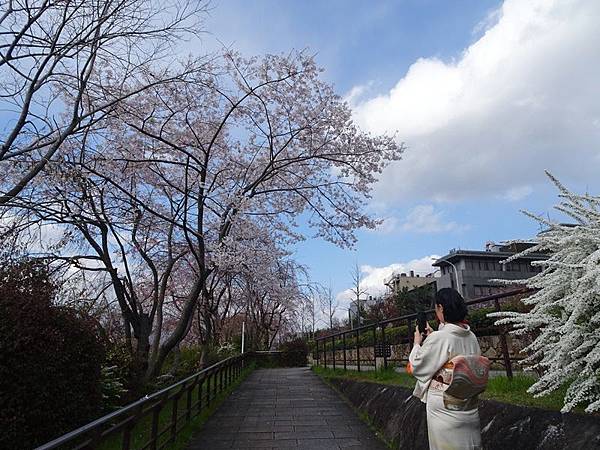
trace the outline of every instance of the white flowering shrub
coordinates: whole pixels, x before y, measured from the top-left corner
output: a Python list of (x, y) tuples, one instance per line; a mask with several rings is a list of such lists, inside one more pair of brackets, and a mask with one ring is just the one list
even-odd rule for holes
[(513, 325), (512, 333), (517, 335), (531, 333), (536, 337), (525, 350), (528, 355), (524, 363), (530, 369), (539, 371), (542, 375), (528, 390), (537, 397), (545, 395), (566, 384), (567, 388), (562, 411), (567, 412), (581, 404), (586, 405), (585, 412), (595, 412), (600, 410), (600, 197), (596, 196), (573, 194), (548, 172), (549, 177), (559, 189), (561, 202), (555, 208), (568, 216), (571, 223), (567, 224), (554, 223), (541, 217), (525, 212), (547, 228), (539, 234), (537, 245), (510, 258), (507, 262), (529, 253), (546, 252), (550, 254), (549, 259), (532, 263), (543, 267), (541, 272), (526, 280), (504, 281), (505, 284), (523, 284), (539, 290), (523, 301), (532, 307), (531, 311), (523, 313), (513, 312), (492, 313), (490, 317), (502, 318), (495, 323)]

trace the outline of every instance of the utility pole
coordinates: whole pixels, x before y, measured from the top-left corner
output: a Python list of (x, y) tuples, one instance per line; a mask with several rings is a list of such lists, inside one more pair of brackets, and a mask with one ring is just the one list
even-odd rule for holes
[(242, 334), (241, 347), (241, 351), (242, 355), (244, 353), (245, 339), (245, 321), (243, 321), (242, 324)]

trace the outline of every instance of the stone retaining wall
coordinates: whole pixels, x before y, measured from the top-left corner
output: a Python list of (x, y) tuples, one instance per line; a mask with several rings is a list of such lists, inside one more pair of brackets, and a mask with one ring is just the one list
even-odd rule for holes
[[(480, 408), (483, 448), (487, 450), (526, 450), (591, 449), (600, 448), (600, 418), (596, 416), (570, 413), (562, 415), (560, 412), (506, 404), (489, 400), (481, 400)], [(367, 414), (375, 426), (387, 440), (394, 443), (393, 449), (428, 450), (425, 404), (412, 396), (412, 390), (397, 386), (390, 386), (337, 378), (328, 380), (357, 410)]]

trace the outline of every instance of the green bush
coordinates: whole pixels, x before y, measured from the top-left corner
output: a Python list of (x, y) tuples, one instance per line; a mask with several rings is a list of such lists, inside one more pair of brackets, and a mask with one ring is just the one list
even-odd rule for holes
[(184, 378), (197, 372), (201, 369), (200, 364), (202, 350), (200, 346), (196, 345), (183, 347), (178, 350), (171, 352), (169, 364), (168, 368), (173, 376), (177, 379)]
[[(487, 315), (496, 311), (495, 307), (482, 307), (484, 308), (470, 309), (467, 319), (472, 330), (477, 336), (495, 335), (498, 334), (498, 328), (494, 324), (497, 319), (488, 317)], [(504, 311), (527, 312), (530, 308), (518, 299), (514, 299), (500, 304), (500, 310)]]
[(405, 326), (392, 327), (386, 328), (386, 342), (393, 344), (398, 344), (404, 342), (406, 342), (409, 336), (408, 326), (404, 325)]
[(306, 341), (299, 338), (283, 343), (278, 349), (282, 351), (280, 364), (284, 367), (305, 367), (308, 363), (307, 357), (309, 349)]
[(486, 317), (488, 313), (495, 312), (495, 309), (487, 307), (485, 308), (473, 309), (469, 311), (467, 319), (472, 330), (475, 334), (480, 335), (486, 331), (492, 332), (492, 334), (496, 334), (497, 330), (494, 329), (494, 325), (495, 319)]
[[(162, 389), (169, 386), (177, 381), (195, 373), (202, 369), (201, 364), (202, 347), (199, 345), (192, 345), (174, 349), (169, 353), (161, 370), (161, 374), (146, 386), (146, 390), (150, 392)], [(204, 367), (211, 365), (223, 358), (219, 358), (217, 348), (210, 346), (207, 350), (204, 361)]]
[(131, 353), (125, 341), (117, 341), (111, 342), (109, 341), (106, 346), (106, 359), (104, 363), (104, 367), (111, 367), (111, 378), (123, 385), (123, 392), (119, 396), (113, 395), (108, 399), (105, 398), (103, 407), (104, 411), (110, 411), (118, 406), (122, 406), (135, 400), (145, 393), (141, 388), (139, 384), (139, 375), (136, 371), (136, 367)]
[(48, 276), (47, 268), (34, 260), (4, 264), (0, 269), (0, 425), (0, 449), (31, 448), (57, 437), (96, 418), (101, 411), (102, 399), (101, 382), (101, 367), (105, 357), (103, 343), (99, 340), (96, 323), (69, 308), (53, 306), (52, 302), (55, 290)]
[[(161, 371), (161, 375), (146, 388), (150, 391), (157, 390), (166, 387), (180, 379), (184, 378), (198, 372), (204, 368), (235, 355), (240, 354), (234, 345), (226, 343), (222, 345), (208, 345), (204, 347), (196, 344), (182, 346), (178, 349), (174, 349), (167, 357)], [(201, 363), (203, 351), (205, 352), (202, 365)]]
[(119, 409), (122, 405), (122, 399), (127, 392), (119, 375), (119, 371), (117, 366), (103, 366), (101, 370), (101, 381), (100, 379), (102, 398), (102, 407), (103, 413), (108, 413), (114, 410)]

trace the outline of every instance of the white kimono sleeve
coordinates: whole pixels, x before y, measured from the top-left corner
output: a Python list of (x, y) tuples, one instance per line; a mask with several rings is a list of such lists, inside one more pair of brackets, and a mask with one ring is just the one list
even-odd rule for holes
[(413, 375), (417, 381), (413, 394), (424, 402), (426, 401), (426, 396), (429, 385), (433, 377), (437, 372), (448, 360), (447, 342), (439, 332), (433, 332), (427, 338), (422, 345), (415, 345), (411, 351), (409, 357), (409, 361), (412, 367)]

